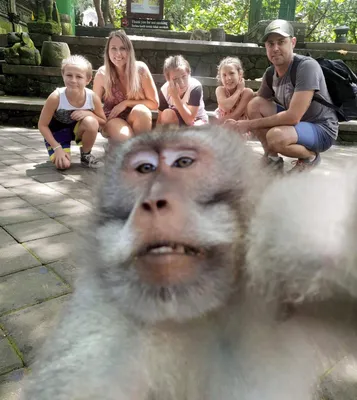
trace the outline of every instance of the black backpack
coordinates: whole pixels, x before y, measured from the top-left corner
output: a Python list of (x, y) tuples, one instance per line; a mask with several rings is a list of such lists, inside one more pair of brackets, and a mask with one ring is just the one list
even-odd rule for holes
[[(326, 81), (327, 88), (333, 104), (327, 101), (318, 93), (314, 93), (313, 100), (314, 100), (322, 104), (335, 110), (339, 121), (348, 121), (353, 119), (357, 119), (357, 77), (351, 69), (341, 60), (330, 60), (322, 58), (317, 58), (316, 60), (321, 67)], [(296, 82), (296, 73), (298, 64), (307, 57), (302, 58), (294, 57), (293, 63), (290, 72), (291, 81), (294, 87)], [(272, 86), (274, 70), (274, 66), (269, 66), (266, 71), (266, 81), (268, 85), (274, 93)]]

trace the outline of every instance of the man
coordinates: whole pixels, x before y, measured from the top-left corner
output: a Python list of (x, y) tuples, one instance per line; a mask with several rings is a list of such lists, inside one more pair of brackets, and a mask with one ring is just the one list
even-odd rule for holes
[[(267, 82), (267, 71), (264, 75), (261, 86), (256, 96), (248, 105), (248, 114), (249, 120), (237, 121), (227, 121), (234, 129), (241, 133), (252, 131), (260, 141), (265, 151), (264, 162), (276, 169), (283, 168), (283, 158), (279, 154), (289, 157), (297, 158), (296, 164), (292, 171), (301, 171), (313, 168), (320, 163), (320, 153), (331, 147), (338, 135), (338, 119), (336, 114), (332, 109), (313, 100), (313, 94), (318, 92), (326, 101), (331, 102), (322, 70), (317, 61), (309, 57), (300, 56), (293, 53), (296, 42), (292, 25), (288, 22), (283, 20), (274, 20), (267, 26), (263, 39), (268, 59), (274, 65), (274, 74), (272, 80), (272, 91)], [(295, 87), (291, 81), (290, 73), (294, 57), (302, 60), (297, 64)]]

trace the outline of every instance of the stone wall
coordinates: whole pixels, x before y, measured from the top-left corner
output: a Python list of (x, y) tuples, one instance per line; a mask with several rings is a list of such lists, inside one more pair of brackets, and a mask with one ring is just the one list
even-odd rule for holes
[[(242, 60), (245, 71), (245, 78), (254, 79), (261, 77), (269, 64), (265, 52), (265, 48), (256, 44), (246, 43), (219, 42), (209, 41), (209, 42), (147, 37), (131, 36), (137, 59), (146, 62), (152, 73), (162, 73), (162, 67), (165, 58), (171, 55), (182, 54), (190, 63), (193, 75), (215, 77), (217, 65), (221, 59), (227, 56), (237, 56)], [(313, 57), (324, 57), (332, 59), (342, 59), (350, 66), (352, 70), (357, 71), (357, 45), (343, 44), (304, 43), (295, 51), (300, 54), (309, 54)], [(53, 40), (68, 42), (72, 54), (81, 54), (86, 56), (92, 63), (95, 70), (103, 64), (103, 55), (106, 38), (90, 37), (54, 36)]]
[[(187, 58), (191, 66), (193, 76), (199, 77), (203, 85), (204, 99), (208, 109), (214, 108), (216, 103), (215, 90), (217, 83), (215, 78), (217, 65), (221, 59), (227, 56), (237, 56), (242, 60), (248, 85), (255, 90), (259, 87), (259, 82), (254, 80), (261, 77), (269, 64), (265, 54), (265, 48), (255, 44), (222, 42), (206, 42), (183, 40), (174, 40), (133, 36), (131, 37), (135, 50), (137, 59), (146, 62), (153, 74), (159, 74), (154, 78), (158, 87), (163, 83), (162, 70), (164, 60), (168, 55), (181, 54)], [(56, 87), (64, 85), (58, 68), (51, 68), (3, 65), (3, 75), (0, 80), (0, 90), (10, 95), (17, 95), (47, 97)], [(106, 38), (95, 37), (54, 36), (53, 40), (68, 43), (72, 54), (84, 54), (92, 63), (95, 70), (103, 64), (103, 55)], [(306, 43), (304, 48), (297, 49), (296, 53), (305, 54), (309, 52), (314, 58), (322, 56), (333, 59), (339, 58), (344, 60), (353, 70), (357, 72), (357, 46), (348, 44), (322, 44)], [(38, 37), (35, 42), (41, 42)]]

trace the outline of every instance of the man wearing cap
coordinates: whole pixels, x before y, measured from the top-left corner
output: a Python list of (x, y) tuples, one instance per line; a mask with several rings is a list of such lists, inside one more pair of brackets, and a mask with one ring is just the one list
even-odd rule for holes
[[(265, 44), (267, 56), (274, 67), (272, 79), (272, 86), (268, 84), (267, 70), (263, 77), (261, 85), (256, 97), (248, 104), (248, 114), (249, 120), (235, 121), (230, 120), (226, 122), (239, 132), (244, 133), (249, 131), (253, 132), (262, 144), (265, 152), (263, 162), (275, 169), (283, 169), (283, 159), (279, 154), (297, 159), (296, 164), (292, 171), (301, 171), (313, 168), (320, 163), (320, 153), (331, 147), (338, 135), (338, 119), (334, 111), (318, 102), (312, 100), (315, 91), (330, 103), (331, 101), (321, 67), (314, 58), (297, 55), (293, 52), (296, 42), (292, 25), (284, 20), (275, 20), (268, 25), (262, 40)], [(300, 59), (296, 68), (295, 86), (292, 82), (290, 72), (295, 58)]]

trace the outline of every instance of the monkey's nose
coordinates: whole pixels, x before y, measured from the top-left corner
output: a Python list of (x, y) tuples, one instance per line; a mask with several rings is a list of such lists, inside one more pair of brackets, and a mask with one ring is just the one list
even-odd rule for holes
[(167, 200), (163, 199), (159, 199), (157, 200), (147, 200), (143, 202), (141, 206), (144, 211), (149, 212), (154, 212), (166, 209), (167, 207), (168, 209), (168, 204)]

